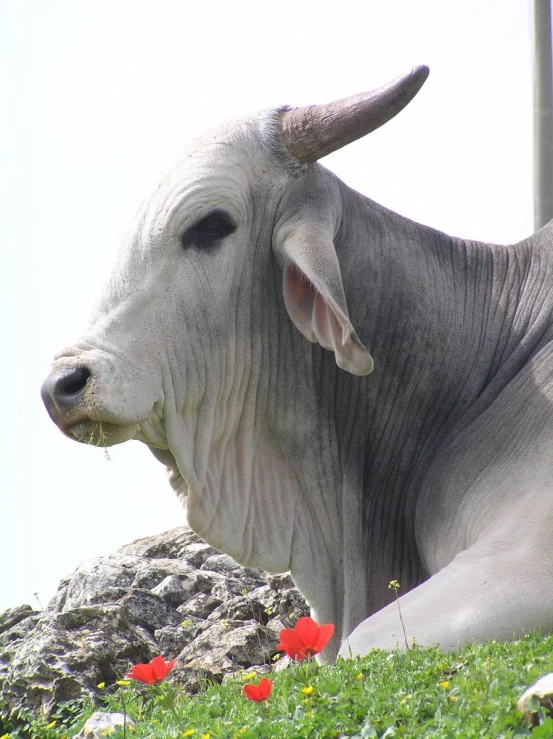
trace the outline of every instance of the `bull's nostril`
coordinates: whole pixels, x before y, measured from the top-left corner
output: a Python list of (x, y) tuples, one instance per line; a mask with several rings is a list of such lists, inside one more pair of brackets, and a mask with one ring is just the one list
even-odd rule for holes
[(68, 398), (76, 395), (82, 391), (86, 385), (91, 373), (89, 369), (85, 367), (76, 367), (66, 372), (57, 379), (55, 386), (55, 392), (58, 397), (63, 398)]
[(42, 398), (51, 417), (60, 427), (64, 428), (68, 415), (72, 414), (84, 399), (83, 394), (93, 373), (85, 366), (71, 368), (63, 368), (53, 371), (44, 382), (41, 389)]

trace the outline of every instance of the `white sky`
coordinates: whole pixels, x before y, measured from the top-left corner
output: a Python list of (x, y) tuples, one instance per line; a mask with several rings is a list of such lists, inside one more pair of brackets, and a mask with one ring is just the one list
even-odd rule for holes
[(45, 603), (54, 593), (59, 580), (85, 558), (109, 552), (137, 537), (154, 534), (181, 524), (185, 517), (165, 478), (165, 471), (144, 446), (134, 442), (110, 449), (108, 462), (102, 449), (84, 447), (63, 437), (47, 416), (38, 394), (53, 354), (76, 339), (112, 259), (122, 213), (146, 173), (161, 157), (220, 119), (283, 104), (301, 105), (323, 102), (383, 84), (419, 63), (431, 66), (430, 78), (409, 108), (384, 128), (323, 161), (348, 183), (375, 200), (411, 218), (459, 236), (508, 243), (528, 236), (532, 230), (532, 86), (530, 6), (522, 0), (343, 0), (326, 5), (319, 0), (281, 0), (277, 3), (240, 0), (150, 0), (0, 0), (0, 214), (2, 350), (0, 375), (2, 392), (0, 503), (0, 609), (26, 602), (37, 605), (33, 592)]

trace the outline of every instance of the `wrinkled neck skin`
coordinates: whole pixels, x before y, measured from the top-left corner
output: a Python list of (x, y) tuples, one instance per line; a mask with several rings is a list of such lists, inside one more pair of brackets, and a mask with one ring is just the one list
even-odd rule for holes
[[(376, 363), (372, 375), (357, 378), (337, 368), (332, 353), (308, 342), (291, 323), (282, 299), (282, 274), (269, 248), (257, 250), (241, 263), (241, 285), (227, 294), (224, 310), (236, 317), (223, 338), (201, 330), (202, 343), (174, 342), (159, 359), (164, 411), (154, 444), (151, 429), (141, 437), (169, 468), (174, 489), (185, 504), (190, 525), (205, 540), (243, 564), (276, 572), (290, 571), (320, 623), (334, 622), (337, 634), (324, 656), (333, 659), (342, 641), (360, 621), (389, 603), (393, 595), (386, 586), (392, 578), (400, 581), (402, 594), (430, 576), (417, 546), (417, 500), (425, 473), (444, 441), (467, 421), (483, 396), (497, 394), (542, 341), (552, 301), (547, 286), (551, 271), (546, 252), (523, 243), (512, 247), (495, 247), (454, 239), (396, 215), (339, 183), (342, 218), (335, 241), (351, 322)], [(198, 315), (193, 329), (183, 303), (179, 308), (183, 335), (198, 336)], [(259, 244), (271, 242), (272, 217), (267, 218), (257, 237)], [(320, 177), (336, 178), (317, 164)], [(171, 374), (174, 366), (196, 369)], [(203, 352), (213, 359), (202, 364)]]

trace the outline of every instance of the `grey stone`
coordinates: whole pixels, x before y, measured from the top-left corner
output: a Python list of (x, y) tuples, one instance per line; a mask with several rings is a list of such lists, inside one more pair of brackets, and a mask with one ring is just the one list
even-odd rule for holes
[(112, 683), (127, 671), (130, 664), (148, 661), (157, 653), (157, 646), (147, 633), (127, 620), (120, 605), (107, 604), (79, 607), (67, 612), (43, 615), (35, 621), (33, 629), (23, 633), (21, 627), (30, 622), (30, 617), (4, 634), (0, 646), (0, 695), (8, 708), (14, 711), (22, 706), (36, 715), (49, 716), (59, 702), (75, 698), (83, 694), (95, 695), (98, 682)]
[(242, 576), (244, 577), (227, 577), (222, 579), (214, 585), (211, 594), (215, 597), (219, 598), (222, 602), (234, 597), (247, 595), (251, 591), (264, 584), (264, 580), (260, 578), (254, 579), (250, 577)]
[(221, 600), (206, 593), (200, 592), (177, 609), (184, 619), (192, 617), (196, 617), (200, 619), (206, 619), (217, 607), (221, 605)]
[[(169, 575), (157, 585), (153, 588), (151, 592), (163, 599), (165, 603), (174, 608), (176, 608), (188, 599), (190, 598), (190, 588), (187, 590), (184, 589), (179, 578), (175, 575)], [(191, 580), (191, 578), (187, 578), (187, 582)]]
[(209, 679), (220, 683), (224, 676), (254, 665), (270, 664), (272, 658), (276, 652), (276, 644), (271, 633), (255, 621), (246, 622), (225, 620), (209, 627), (181, 652), (174, 669), (171, 679), (180, 683), (186, 673), (190, 682), (192, 675), (200, 679)]
[(185, 545), (180, 552), (180, 557), (184, 559), (194, 567), (199, 568), (203, 565), (210, 556), (215, 554), (218, 552), (207, 544), (203, 542), (195, 542)]
[(117, 713), (95, 712), (88, 719), (79, 733), (75, 735), (73, 739), (103, 739), (117, 726), (135, 727), (135, 722), (127, 715)]
[(196, 572), (193, 567), (184, 561), (161, 558), (150, 560), (142, 557), (136, 571), (135, 576), (132, 582), (131, 587), (151, 590), (157, 586), (166, 578), (170, 576), (175, 576), (179, 578), (182, 589), (191, 594), (197, 592), (196, 579)]
[(290, 574), (286, 573), (282, 574), (275, 574), (267, 573), (266, 579), (269, 586), (272, 590), (276, 591), (292, 589), (295, 589), (295, 586)]
[(225, 554), (218, 553), (211, 556), (204, 562), (200, 569), (206, 569), (227, 576), (239, 573), (240, 567), (232, 558)]
[(79, 565), (70, 580), (63, 609), (64, 611), (79, 607), (107, 602), (112, 602), (125, 593), (132, 585), (136, 571), (141, 562), (140, 558), (131, 556), (121, 557), (114, 555), (106, 557), (100, 557), (86, 561)]
[(208, 557), (200, 569), (207, 569), (222, 575), (238, 577), (242, 579), (260, 580), (264, 581), (265, 574), (263, 570), (257, 569), (252, 569), (243, 567), (234, 561), (229, 555), (218, 553)]
[(117, 552), (119, 554), (129, 554), (138, 556), (143, 558), (158, 559), (173, 559), (178, 560), (181, 556), (181, 552), (186, 546), (200, 542), (199, 538), (190, 528), (182, 526), (163, 533), (158, 535), (142, 538), (121, 547)]
[(196, 633), (180, 625), (176, 626), (165, 626), (154, 631), (154, 638), (159, 648), (159, 653), (163, 654), (167, 660), (177, 657), (185, 646), (191, 642)]
[(0, 698), (14, 718), (20, 708), (47, 718), (52, 714), (59, 702), (85, 695), (96, 698), (98, 683), (104, 682), (108, 688), (135, 664), (148, 662), (159, 653), (167, 660), (177, 657), (177, 662), (168, 679), (177, 683), (190, 694), (197, 692), (209, 680), (221, 681), (227, 676), (250, 669), (262, 672), (272, 664), (281, 627), (292, 627), (299, 616), (308, 613), (307, 606), (287, 575), (268, 575), (260, 570), (242, 568), (204, 543), (185, 526), (165, 533), (130, 543), (113, 554), (84, 562), (68, 577), (61, 581), (58, 592), (43, 612), (34, 612), (27, 606), (0, 614)]
[(196, 574), (196, 586), (197, 592), (202, 592), (208, 594), (212, 594), (215, 586), (218, 585), (224, 586), (226, 579), (225, 577), (214, 572), (203, 570), (199, 570)]
[(123, 597), (118, 602), (121, 606), (126, 617), (130, 622), (142, 626), (152, 632), (165, 626), (174, 626), (180, 623), (181, 619), (177, 611), (166, 604), (159, 596), (148, 590), (137, 588), (131, 590)]
[(210, 613), (207, 619), (210, 622), (222, 620), (243, 621), (254, 620), (262, 624), (266, 624), (269, 620), (271, 615), (260, 601), (247, 596), (238, 596), (223, 603)]
[(0, 616), (0, 633), (4, 632), (16, 625), (36, 612), (28, 605), (21, 605), (23, 606), (8, 609)]

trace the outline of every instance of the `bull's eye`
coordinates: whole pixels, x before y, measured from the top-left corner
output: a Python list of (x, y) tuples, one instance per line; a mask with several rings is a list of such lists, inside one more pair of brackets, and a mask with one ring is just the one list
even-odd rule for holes
[(194, 246), (197, 248), (203, 249), (213, 245), (232, 233), (236, 230), (236, 226), (228, 214), (223, 211), (214, 211), (208, 215), (184, 233), (181, 240), (184, 247)]

